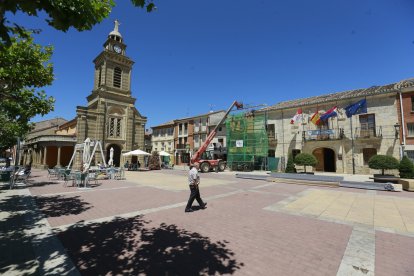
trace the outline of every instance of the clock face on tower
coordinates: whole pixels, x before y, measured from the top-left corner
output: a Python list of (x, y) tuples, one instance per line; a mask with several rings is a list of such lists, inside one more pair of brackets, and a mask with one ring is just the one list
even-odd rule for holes
[(121, 47), (119, 45), (115, 45), (113, 48), (115, 52), (119, 54), (120, 52), (121, 54)]

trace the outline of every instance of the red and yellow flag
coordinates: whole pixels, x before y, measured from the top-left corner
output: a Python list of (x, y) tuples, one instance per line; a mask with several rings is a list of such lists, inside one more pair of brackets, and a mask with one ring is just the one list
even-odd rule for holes
[(310, 120), (311, 120), (311, 121), (314, 125), (319, 126), (321, 123), (320, 114), (319, 116), (319, 111), (317, 110), (312, 116)]

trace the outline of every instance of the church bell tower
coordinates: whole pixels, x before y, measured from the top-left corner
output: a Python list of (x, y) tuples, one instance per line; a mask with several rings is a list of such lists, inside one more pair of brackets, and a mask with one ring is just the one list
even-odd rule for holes
[(144, 139), (145, 125), (147, 118), (141, 115), (135, 107), (136, 100), (131, 94), (131, 77), (132, 67), (134, 63), (126, 54), (127, 47), (119, 30), (120, 22), (115, 20), (114, 29), (109, 34), (104, 44), (101, 53), (93, 60), (94, 66), (94, 85), (91, 93), (87, 98), (87, 107), (77, 106), (77, 142), (81, 143), (88, 137), (92, 140), (99, 140), (102, 144), (108, 160), (110, 149), (113, 148), (114, 162), (115, 166), (120, 166), (121, 162), (124, 162), (122, 153), (139, 148), (143, 149), (144, 145)]

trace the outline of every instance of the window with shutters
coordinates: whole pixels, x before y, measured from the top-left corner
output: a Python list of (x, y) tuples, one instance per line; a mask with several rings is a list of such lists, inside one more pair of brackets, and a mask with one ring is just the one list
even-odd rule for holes
[(113, 86), (119, 88), (121, 87), (121, 81), (122, 71), (119, 67), (115, 67), (114, 70), (113, 82)]

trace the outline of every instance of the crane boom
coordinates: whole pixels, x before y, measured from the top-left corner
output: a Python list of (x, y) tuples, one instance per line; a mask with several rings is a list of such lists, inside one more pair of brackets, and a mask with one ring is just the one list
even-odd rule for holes
[(191, 164), (195, 164), (194, 163), (199, 161), (201, 156), (205, 151), (215, 136), (220, 125), (224, 122), (234, 106), (236, 106), (238, 110), (243, 108), (243, 104), (236, 101), (234, 101), (230, 107), (228, 109), (221, 120), (209, 134), (206, 140), (203, 144), (192, 157), (191, 160)]

